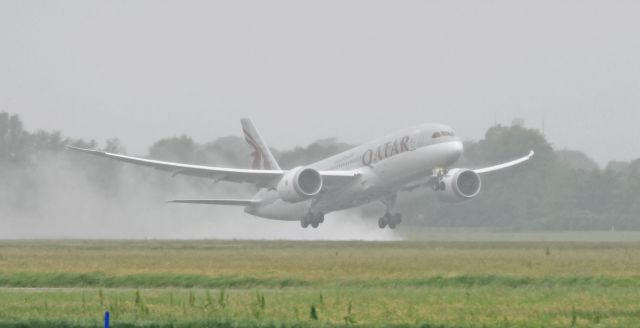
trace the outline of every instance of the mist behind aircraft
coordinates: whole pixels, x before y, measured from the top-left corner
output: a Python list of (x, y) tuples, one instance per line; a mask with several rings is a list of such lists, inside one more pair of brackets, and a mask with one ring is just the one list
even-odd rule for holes
[[(237, 208), (165, 204), (167, 199), (213, 197), (246, 197), (256, 192), (254, 187), (180, 176), (172, 177), (165, 173), (65, 151), (65, 145), (69, 144), (87, 148), (98, 148), (113, 152), (126, 153), (126, 146), (113, 139), (104, 145), (65, 137), (59, 133), (33, 132), (26, 129), (18, 116), (0, 112), (0, 238), (220, 238), (392, 240), (404, 236), (402, 228), (396, 233), (380, 231), (376, 225), (376, 219), (385, 206), (377, 203), (354, 211), (328, 214), (325, 225), (314, 232), (301, 230), (298, 222), (273, 222), (250, 217)], [(610, 162), (604, 169), (582, 152), (555, 149), (539, 130), (514, 125), (491, 127), (479, 142), (466, 142), (462, 165), (473, 168), (514, 158), (523, 148), (536, 150), (536, 157), (525, 167), (515, 168), (487, 181), (482, 195), (471, 201), (453, 206), (439, 202), (430, 190), (399, 194), (398, 207), (407, 226), (429, 229), (466, 229), (490, 231), (535, 231), (636, 230), (640, 228), (637, 218), (640, 208), (634, 197), (640, 192), (640, 160), (629, 162)], [(151, 146), (145, 157), (199, 164), (250, 167), (252, 149), (238, 136), (225, 137), (201, 144), (186, 136), (160, 139)], [(274, 152), (284, 169), (313, 162), (352, 147), (333, 139), (324, 139), (304, 147)]]

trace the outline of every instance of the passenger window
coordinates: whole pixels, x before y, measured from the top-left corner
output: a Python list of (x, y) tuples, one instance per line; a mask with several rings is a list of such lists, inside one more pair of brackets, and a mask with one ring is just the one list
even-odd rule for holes
[(433, 139), (439, 138), (441, 137), (441, 133), (439, 132), (435, 132), (432, 136)]

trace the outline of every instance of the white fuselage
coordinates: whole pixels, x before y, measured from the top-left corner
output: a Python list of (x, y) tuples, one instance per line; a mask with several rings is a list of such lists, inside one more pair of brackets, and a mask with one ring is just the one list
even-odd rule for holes
[(409, 183), (431, 176), (434, 169), (447, 168), (456, 162), (463, 153), (463, 144), (450, 127), (439, 124), (426, 124), (403, 130), (367, 143), (307, 166), (316, 170), (331, 171), (357, 170), (360, 174), (352, 183), (334, 188), (327, 184), (321, 195), (310, 200), (292, 203), (282, 200), (275, 189), (261, 189), (255, 197), (262, 200), (259, 205), (247, 207), (246, 212), (259, 217), (280, 220), (298, 220), (309, 212), (326, 214), (334, 211), (352, 208), (393, 195)]

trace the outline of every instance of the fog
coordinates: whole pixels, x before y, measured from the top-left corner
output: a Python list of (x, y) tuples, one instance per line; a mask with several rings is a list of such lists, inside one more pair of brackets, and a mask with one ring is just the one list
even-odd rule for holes
[(132, 153), (145, 153), (149, 145), (161, 138), (185, 133), (201, 141), (237, 134), (239, 117), (252, 117), (273, 148), (288, 149), (331, 136), (350, 143), (359, 143), (420, 122), (448, 123), (465, 139), (478, 140), (492, 123), (508, 124), (514, 116), (523, 118), (531, 127), (542, 128), (557, 147), (584, 150), (602, 165), (611, 160), (632, 160), (640, 153), (636, 124), (640, 119), (640, 37), (640, 2), (631, 0), (611, 1), (590, 0), (490, 1), (270, 1), (89, 1), (83, 0), (39, 1), (5, 0), (0, 2), (0, 110), (20, 114), (34, 129), (61, 130), (71, 137), (97, 139), (119, 137)]
[[(491, 125), (481, 140), (465, 142), (465, 155), (456, 166), (473, 168), (505, 161), (523, 155), (523, 150), (533, 149), (537, 155), (526, 164), (483, 177), (483, 187), (479, 196), (470, 201), (454, 204), (441, 202), (429, 188), (400, 193), (395, 211), (403, 214), (403, 224), (395, 231), (378, 229), (376, 220), (385, 211), (380, 201), (361, 208), (329, 214), (319, 229), (301, 229), (299, 222), (281, 222), (252, 217), (236, 207), (165, 203), (171, 199), (210, 198), (251, 198), (257, 189), (250, 184), (214, 183), (208, 179), (183, 176), (118, 162), (64, 149), (66, 145), (102, 149), (112, 152), (127, 153), (126, 147), (116, 140), (109, 140), (106, 144), (66, 138), (62, 134), (43, 131), (29, 132), (18, 116), (0, 112), (0, 238), (182, 238), (263, 239), (398, 240), (418, 227), (423, 231), (437, 229), (500, 231), (539, 231), (640, 230), (640, 206), (635, 195), (640, 194), (640, 159), (629, 162), (612, 161), (602, 168), (585, 153), (578, 150), (556, 149), (539, 130), (522, 126), (519, 120), (512, 126)], [(252, 149), (240, 137), (230, 136), (200, 143), (186, 136), (164, 138), (153, 143), (144, 157), (177, 162), (243, 168), (250, 166)], [(284, 169), (308, 164), (350, 148), (349, 144), (330, 138), (316, 141), (306, 146), (274, 151), (278, 161)]]
[[(396, 240), (398, 232), (377, 229), (375, 221), (382, 208), (374, 207), (330, 214), (318, 230), (302, 230), (297, 222), (279, 222), (250, 217), (239, 208), (166, 204), (172, 198), (249, 197), (255, 190), (247, 186), (210, 182), (106, 162), (63, 151), (63, 145), (79, 142), (86, 146), (108, 148), (114, 137), (125, 147), (113, 149), (127, 153), (190, 163), (238, 167), (247, 166), (250, 150), (238, 139), (241, 117), (251, 117), (267, 141), (290, 164), (304, 164), (393, 131), (427, 121), (448, 124), (466, 141), (465, 165), (495, 163), (536, 149), (529, 171), (519, 168), (488, 180), (479, 200), (455, 206), (441, 204), (425, 191), (399, 199), (408, 225), (516, 230), (640, 229), (638, 205), (633, 196), (640, 192), (639, 174), (640, 68), (640, 2), (636, 1), (449, 1), (187, 1), (32, 1), (10, 0), (0, 2), (0, 113), (11, 113), (24, 120), (26, 128), (4, 116), (0, 130), (0, 238), (223, 238)], [(510, 127), (514, 117), (527, 129)]]

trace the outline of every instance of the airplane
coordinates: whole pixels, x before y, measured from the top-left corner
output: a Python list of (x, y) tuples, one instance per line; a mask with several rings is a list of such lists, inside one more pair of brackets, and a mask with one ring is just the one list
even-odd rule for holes
[(399, 193), (425, 187), (433, 189), (441, 200), (454, 203), (472, 199), (480, 193), (482, 184), (481, 175), (514, 166), (530, 160), (534, 155), (534, 150), (525, 156), (506, 163), (479, 169), (456, 168), (452, 167), (463, 154), (463, 144), (450, 127), (440, 124), (424, 124), (402, 130), (366, 143), (341, 153), (308, 165), (282, 170), (267, 145), (250, 119), (240, 119), (246, 142), (253, 148), (251, 169), (228, 168), (176, 163), (128, 156), (96, 150), (68, 146), (69, 149), (124, 162), (150, 167), (177, 175), (187, 175), (211, 179), (216, 183), (222, 181), (254, 184), (258, 189), (257, 193), (249, 199), (182, 199), (168, 201), (174, 203), (243, 206), (246, 213), (263, 218), (288, 221), (299, 221), (303, 229), (310, 226), (316, 229), (324, 221), (325, 215), (337, 211), (353, 208), (376, 201), (381, 201), (386, 207), (385, 213), (378, 221), (378, 227), (394, 229), (402, 220), (401, 213), (392, 213)]

